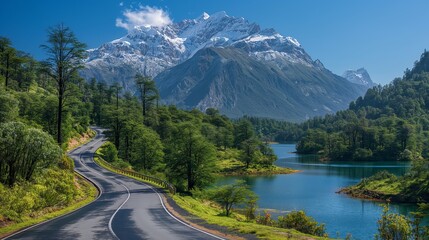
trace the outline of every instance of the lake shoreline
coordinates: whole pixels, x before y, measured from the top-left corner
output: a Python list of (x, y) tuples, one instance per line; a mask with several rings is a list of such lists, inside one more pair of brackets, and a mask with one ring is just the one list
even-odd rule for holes
[(373, 190), (362, 188), (357, 185), (353, 185), (346, 187), (342, 188), (335, 193), (346, 195), (350, 197), (363, 200), (367, 200), (377, 202), (391, 203), (404, 204), (416, 204), (421, 202), (425, 202), (420, 199), (415, 197), (409, 196), (399, 193), (395, 194), (391, 193), (387, 193), (380, 191)]
[(219, 175), (222, 176), (268, 176), (277, 175), (292, 174), (297, 173), (302, 171), (289, 168), (285, 168), (279, 167), (277, 166), (275, 170), (269, 169), (243, 169), (238, 171), (226, 172), (220, 172)]
[[(217, 185), (230, 184), (237, 180), (244, 180), (259, 197), (258, 205), (261, 210), (268, 209), (276, 209), (269, 214), (276, 218), (279, 214), (275, 210), (282, 212), (304, 209), (307, 215), (312, 217), (321, 223), (325, 223), (329, 236), (338, 236), (343, 240), (349, 232), (355, 239), (371, 239), (377, 231), (377, 222), (383, 210), (381, 206), (384, 202), (374, 199), (363, 200), (346, 195), (335, 193), (343, 187), (357, 184), (361, 179), (369, 177), (380, 171), (385, 170), (397, 175), (403, 175), (409, 167), (405, 163), (394, 161), (387, 161), (371, 163), (367, 162), (353, 162), (349, 161), (341, 163), (335, 162), (323, 163), (315, 154), (303, 155), (294, 153), (296, 144), (273, 144), (271, 146), (278, 158), (274, 165), (299, 170), (298, 174), (283, 174), (267, 176), (220, 176), (217, 181)], [(391, 208), (404, 213), (406, 212), (415, 211), (415, 206), (410, 204), (402, 204), (392, 203)]]
[(374, 191), (368, 190), (353, 189), (354, 185), (351, 186), (342, 188), (338, 191), (335, 193), (340, 194), (342, 194), (356, 199), (365, 200), (376, 202), (386, 202), (384, 203), (390, 202), (399, 203), (403, 203), (405, 202), (400, 202), (392, 201), (392, 199), (393, 195), (388, 195)]

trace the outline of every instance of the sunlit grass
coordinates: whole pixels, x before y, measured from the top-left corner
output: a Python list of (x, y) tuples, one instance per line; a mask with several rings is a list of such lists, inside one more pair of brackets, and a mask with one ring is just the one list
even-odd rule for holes
[(194, 198), (190, 196), (181, 196), (177, 194), (171, 197), (177, 204), (190, 213), (208, 222), (208, 223), (223, 226), (235, 231), (245, 234), (254, 234), (260, 239), (329, 239), (327, 238), (317, 237), (301, 233), (295, 230), (279, 228), (258, 224), (254, 222), (249, 222), (245, 220), (245, 216), (238, 213), (233, 213), (231, 217), (227, 217), (222, 214), (222, 209), (218, 206), (210, 201), (200, 200)]

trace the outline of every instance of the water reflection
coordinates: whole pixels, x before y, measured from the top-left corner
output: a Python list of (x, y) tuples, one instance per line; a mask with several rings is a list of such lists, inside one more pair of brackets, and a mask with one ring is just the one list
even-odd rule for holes
[[(351, 233), (355, 239), (372, 239), (377, 230), (376, 222), (382, 211), (379, 203), (355, 199), (336, 193), (341, 187), (357, 184), (361, 178), (368, 177), (383, 169), (398, 175), (405, 173), (409, 167), (409, 163), (397, 162), (332, 162), (326, 163), (320, 162), (316, 155), (302, 156), (293, 153), (295, 149), (295, 144), (277, 144), (272, 146), (279, 159), (276, 164), (280, 166), (294, 168), (302, 171), (295, 174), (267, 176), (226, 177), (219, 180), (219, 184), (227, 184), (239, 179), (245, 180), (258, 195), (260, 208), (267, 209), (275, 209), (274, 216), (293, 210), (304, 210), (318, 221), (325, 223), (331, 237), (336, 237), (338, 231), (341, 237), (345, 237), (347, 233)], [(392, 204), (391, 209), (402, 214), (406, 214), (415, 209), (415, 205), (397, 204)]]

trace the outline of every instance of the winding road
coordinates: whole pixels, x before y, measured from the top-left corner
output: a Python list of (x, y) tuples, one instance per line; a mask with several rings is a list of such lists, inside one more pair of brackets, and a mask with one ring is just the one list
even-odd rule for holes
[(164, 240), (177, 239), (223, 239), (192, 227), (182, 222), (173, 216), (165, 209), (159, 193), (149, 185), (108, 171), (94, 163), (93, 158), (94, 152), (106, 141), (101, 129), (94, 128), (97, 133), (96, 137), (90, 142), (68, 153), (75, 160), (75, 170), (98, 186), (101, 193), (94, 202), (74, 212), (14, 234), (6, 239), (132, 239), (160, 239)]

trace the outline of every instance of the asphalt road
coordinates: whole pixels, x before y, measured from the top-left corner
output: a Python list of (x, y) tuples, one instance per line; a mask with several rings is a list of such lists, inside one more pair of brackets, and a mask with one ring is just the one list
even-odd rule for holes
[(102, 144), (105, 140), (101, 130), (96, 127), (97, 136), (90, 142), (68, 153), (75, 160), (75, 169), (92, 181), (101, 189), (101, 194), (96, 201), (72, 213), (37, 226), (12, 236), (8, 239), (128, 239), (160, 239), (164, 240), (183, 239), (220, 239), (186, 225), (173, 217), (163, 207), (160, 197), (156, 191), (148, 185), (103, 169), (93, 162), (93, 154)]

